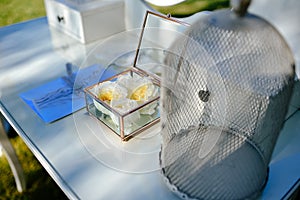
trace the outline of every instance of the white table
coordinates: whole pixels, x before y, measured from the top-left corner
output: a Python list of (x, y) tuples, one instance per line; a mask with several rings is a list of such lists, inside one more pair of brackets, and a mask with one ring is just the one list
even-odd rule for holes
[[(95, 44), (85, 46), (73, 41), (67, 43), (56, 43), (49, 29), (46, 18), (40, 18), (31, 21), (0, 28), (0, 111), (13, 127), (50, 175), (70, 199), (178, 199), (175, 195), (170, 192), (163, 182), (159, 172), (158, 157), (160, 142), (159, 134), (150, 136), (145, 133), (128, 143), (122, 143), (111, 134), (106, 134), (108, 130), (88, 115), (85, 108), (54, 123), (46, 124), (19, 98), (18, 94), (31, 88), (61, 76), (65, 74), (65, 63), (70, 62), (79, 65), (86, 54)], [(290, 116), (287, 120), (277, 143), (270, 166), (270, 173), (268, 182), (260, 199), (279, 199), (287, 195), (293, 189), (300, 177), (300, 144), (300, 112), (296, 104), (291, 104)], [(153, 127), (154, 133), (159, 127)], [(300, 89), (299, 82), (296, 88)]]

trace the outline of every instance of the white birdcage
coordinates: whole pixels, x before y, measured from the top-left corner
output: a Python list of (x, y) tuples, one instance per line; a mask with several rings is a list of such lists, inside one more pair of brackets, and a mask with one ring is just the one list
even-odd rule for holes
[(259, 17), (247, 13), (248, 1), (243, 0), (236, 3), (233, 8), (214, 12), (199, 20), (190, 27), (187, 33), (188, 37), (178, 41), (172, 46), (171, 51), (179, 53), (170, 55), (166, 58), (166, 62), (169, 67), (163, 72), (162, 103), (161, 118), (163, 126), (162, 132), (163, 142), (160, 158), (163, 174), (170, 187), (184, 198), (207, 199), (241, 199), (257, 197), (263, 189), (268, 177), (268, 165), (279, 133), (282, 127), (287, 110), (294, 82), (294, 59), (288, 46), (276, 29), (266, 21)]

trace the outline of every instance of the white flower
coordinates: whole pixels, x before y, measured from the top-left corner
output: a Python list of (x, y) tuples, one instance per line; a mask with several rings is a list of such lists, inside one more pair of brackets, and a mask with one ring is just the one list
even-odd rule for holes
[(110, 101), (125, 98), (127, 97), (127, 89), (114, 82), (107, 81), (107, 82), (100, 83), (95, 89), (96, 91), (96, 95), (100, 100), (105, 102), (110, 103)]
[[(114, 82), (108, 81), (98, 84), (93, 90), (94, 94), (98, 97), (98, 99), (107, 104), (112, 108), (117, 111), (122, 115), (145, 103), (159, 95), (159, 87), (153, 84), (150, 78), (140, 76), (134, 73), (133, 76), (127, 75), (121, 76)], [(124, 122), (124, 127), (129, 128), (136, 123), (140, 118), (140, 114), (147, 115), (152, 115), (157, 110), (158, 102), (154, 102), (132, 113), (131, 113), (123, 118)], [(112, 120), (115, 124), (120, 125), (119, 117), (108, 109), (103, 106), (94, 99), (94, 104), (97, 109), (103, 113), (110, 116)]]
[(134, 76), (127, 75), (119, 77), (117, 81), (116, 82), (120, 85), (127, 88), (128, 90), (128, 98), (134, 100), (138, 101), (139, 104), (145, 103), (145, 102), (158, 96), (158, 87), (153, 84), (150, 78), (146, 77), (142, 77), (138, 75), (134, 74), (132, 75)]

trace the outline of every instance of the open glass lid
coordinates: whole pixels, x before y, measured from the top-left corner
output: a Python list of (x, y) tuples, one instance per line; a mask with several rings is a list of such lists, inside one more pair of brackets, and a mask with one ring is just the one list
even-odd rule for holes
[(149, 11), (147, 11), (145, 15), (144, 21), (142, 27), (137, 49), (135, 53), (135, 57), (133, 67), (144, 71), (148, 73), (152, 73), (160, 76), (162, 68), (165, 64), (165, 58), (172, 52), (168, 51), (173, 43), (180, 38), (183, 38), (184, 33), (189, 26), (189, 24), (178, 20), (173, 18), (169, 15), (165, 16), (160, 14)]

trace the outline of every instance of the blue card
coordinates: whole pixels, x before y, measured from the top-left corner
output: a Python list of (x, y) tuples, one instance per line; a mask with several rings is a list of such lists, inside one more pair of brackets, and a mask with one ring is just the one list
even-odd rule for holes
[(83, 89), (106, 79), (116, 74), (113, 70), (106, 70), (102, 68), (98, 65), (94, 65), (89, 67), (82, 69), (74, 73), (72, 73), (67, 76), (61, 77), (59, 78), (20, 94), (20, 96), (23, 100), (27, 104), (40, 116), (42, 120), (48, 123), (55, 121), (75, 112), (84, 107), (85, 107), (85, 102), (84, 93)]

